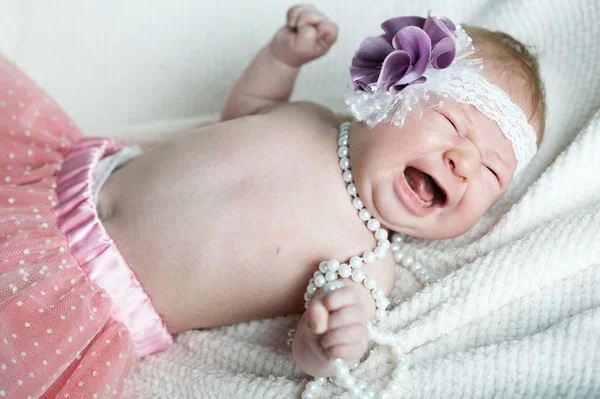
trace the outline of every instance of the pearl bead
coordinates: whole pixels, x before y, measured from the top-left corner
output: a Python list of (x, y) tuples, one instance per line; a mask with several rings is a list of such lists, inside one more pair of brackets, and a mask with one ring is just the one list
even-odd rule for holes
[(414, 258), (411, 256), (405, 256), (404, 258), (403, 256), (402, 262), (403, 266), (408, 267), (410, 267), (414, 262)]
[(393, 252), (399, 251), (401, 249), (401, 245), (399, 244), (400, 243), (392, 242), (390, 246), (390, 250)]
[(372, 251), (377, 259), (381, 259), (385, 258), (386, 252), (387, 251), (383, 248), (379, 246)]
[(366, 251), (363, 255), (363, 259), (365, 263), (369, 264), (373, 263), (376, 259), (376, 258), (375, 254), (371, 251)]
[(376, 230), (375, 233), (375, 238), (378, 240), (384, 240), (388, 238), (388, 233), (386, 229), (381, 228)]
[(353, 178), (351, 170), (345, 170), (342, 175), (343, 179), (346, 183), (349, 183), (353, 181)]
[(362, 270), (356, 269), (358, 270), (354, 270), (351, 277), (353, 281), (358, 282), (362, 282), (365, 277), (364, 271), (363, 273)]
[(384, 309), (379, 309), (376, 311), (376, 315), (377, 319), (382, 319), (386, 317), (387, 313)]
[(359, 197), (355, 197), (352, 201), (353, 206), (358, 210), (360, 210), (365, 207), (362, 201)]
[(340, 159), (339, 164), (340, 168), (344, 170), (348, 169), (350, 166), (350, 162), (348, 158), (347, 157), (343, 157), (345, 158)]
[(319, 384), (314, 381), (311, 381), (306, 384), (306, 390), (314, 392), (318, 390), (319, 388)]
[(356, 398), (357, 397), (362, 394), (362, 389), (361, 391), (360, 387), (354, 387), (349, 390), (352, 396), (353, 394)]
[(357, 269), (361, 267), (363, 262), (362, 258), (358, 256), (353, 256), (350, 260), (350, 266), (355, 269)]
[(371, 292), (373, 299), (378, 300), (384, 297), (384, 293), (385, 295), (383, 288), (377, 287), (378, 288), (374, 288)]
[(311, 294), (308, 292), (307, 291), (304, 295), (304, 299), (306, 301), (304, 302), (309, 301), (312, 299), (312, 294)]
[(330, 361), (334, 367), (346, 366), (343, 360), (344, 359), (339, 358), (332, 358)]
[(325, 278), (327, 282), (333, 281), (337, 279), (337, 273), (332, 271), (328, 272), (327, 271)]
[(345, 264), (341, 264), (338, 272), (341, 277), (344, 278), (348, 278), (352, 275), (352, 271), (349, 265)]
[(392, 242), (400, 243), (403, 242), (403, 236), (399, 233), (394, 233), (392, 236)]
[(327, 261), (327, 270), (330, 271), (335, 272), (339, 269), (340, 265), (340, 263), (338, 260), (334, 259)]
[(318, 270), (313, 273), (313, 278), (315, 278), (319, 275), (321, 275), (321, 272)]
[(321, 261), (319, 265), (319, 271), (322, 273), (326, 273), (328, 271), (327, 268), (328, 262), (326, 261)]
[(301, 397), (303, 399), (314, 399), (315, 397), (312, 392), (307, 391), (303, 391), (305, 392), (302, 392)]
[(322, 275), (320, 275), (315, 277), (314, 285), (318, 288), (320, 288), (325, 285), (327, 281), (325, 277)]
[(341, 158), (349, 157), (348, 156), (349, 151), (347, 146), (340, 146), (338, 150), (338, 156)]
[(348, 146), (349, 142), (348, 138), (346, 137), (340, 137), (338, 141), (338, 146)]
[(374, 232), (380, 228), (380, 222), (377, 220), (373, 218), (372, 218), (367, 222), (367, 226), (369, 230)]
[(384, 298), (383, 298), (376, 301), (376, 307), (379, 309), (385, 309), (389, 306), (390, 302), (388, 299)]
[(404, 257), (404, 253), (400, 251), (395, 251), (394, 254), (394, 258), (396, 262), (401, 262), (402, 258)]
[(324, 377), (315, 377), (314, 380), (316, 382), (320, 385), (324, 385), (326, 382), (326, 378)]
[(317, 289), (317, 287), (313, 284), (309, 284), (308, 288), (307, 286), (307, 291), (312, 294), (316, 293)]
[(368, 277), (367, 276), (363, 282), (364, 287), (370, 290), (376, 288), (377, 286), (375, 278), (371, 276)]
[(378, 242), (378, 247), (380, 247), (386, 250), (390, 248), (391, 244), (389, 240), (385, 239), (379, 239)]
[(413, 273), (417, 273), (419, 271), (423, 269), (422, 265), (418, 262), (414, 262), (410, 267), (410, 269)]
[(350, 195), (355, 196), (357, 195), (357, 191), (356, 187), (353, 183), (349, 183), (347, 187), (347, 191)]
[(364, 208), (359, 211), (359, 217), (361, 220), (366, 222), (366, 221), (370, 220), (371, 216), (371, 214)]

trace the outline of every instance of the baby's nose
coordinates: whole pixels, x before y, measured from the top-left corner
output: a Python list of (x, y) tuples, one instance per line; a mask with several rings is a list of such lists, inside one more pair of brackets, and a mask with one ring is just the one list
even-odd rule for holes
[(478, 151), (470, 141), (465, 139), (461, 145), (450, 148), (444, 155), (444, 159), (446, 164), (454, 174), (466, 180), (469, 179), (481, 164), (481, 157)]

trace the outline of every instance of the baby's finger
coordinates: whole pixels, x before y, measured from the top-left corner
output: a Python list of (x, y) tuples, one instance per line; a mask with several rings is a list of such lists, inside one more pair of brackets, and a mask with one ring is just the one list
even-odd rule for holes
[(337, 40), (338, 34), (338, 26), (334, 22), (328, 21), (324, 21), (317, 25), (317, 36), (325, 41), (329, 45), (333, 44)]
[(300, 13), (297, 18), (293, 27), (299, 28), (303, 26), (310, 25), (316, 26), (318, 24), (322, 22), (327, 21), (327, 17), (321, 13), (315, 10), (308, 10)]
[(313, 334), (318, 335), (323, 334), (327, 329), (329, 313), (323, 304), (321, 300), (313, 300), (307, 310), (306, 317), (308, 318), (307, 321), (310, 329)]
[(369, 347), (365, 339), (365, 343), (355, 344), (343, 344), (334, 346), (324, 351), (326, 355), (330, 358), (340, 358), (346, 361), (347, 364), (352, 364), (358, 362), (367, 349)]
[(300, 4), (293, 7), (288, 10), (287, 17), (287, 24), (288, 28), (295, 28), (297, 25), (298, 18), (303, 12), (307, 11), (311, 11), (318, 12), (316, 8), (310, 4)]
[(343, 326), (345, 327), (329, 331), (321, 336), (320, 341), (321, 347), (325, 350), (337, 345), (354, 344), (367, 340), (368, 332), (365, 325), (357, 323), (349, 326)]
[(309, 4), (301, 4), (293, 7), (288, 10), (287, 15), (287, 26), (290, 28), (295, 28), (296, 26), (297, 19), (300, 14), (305, 11), (316, 11), (315, 7)]
[(359, 300), (355, 291), (348, 287), (342, 287), (344, 288), (337, 289), (324, 297), (323, 299), (323, 303), (329, 312), (335, 311), (345, 306), (358, 304)]
[(357, 323), (364, 323), (366, 322), (364, 313), (361, 308), (357, 305), (349, 305), (342, 308), (329, 314), (328, 329), (333, 330), (344, 326), (351, 325)]
[(311, 25), (305, 25), (297, 29), (297, 34), (295, 38), (296, 45), (302, 46), (303, 43), (313, 43), (316, 39), (317, 35), (317, 31), (315, 27)]

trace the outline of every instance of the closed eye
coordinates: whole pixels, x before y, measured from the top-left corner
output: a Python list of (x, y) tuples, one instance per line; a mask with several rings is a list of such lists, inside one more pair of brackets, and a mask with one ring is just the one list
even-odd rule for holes
[(449, 122), (457, 133), (458, 133), (458, 130), (456, 126), (452, 121), (452, 120), (445, 115), (444, 114), (445, 119)]
[(491, 168), (488, 166), (485, 167), (495, 176), (499, 183), (499, 177), (497, 173)]

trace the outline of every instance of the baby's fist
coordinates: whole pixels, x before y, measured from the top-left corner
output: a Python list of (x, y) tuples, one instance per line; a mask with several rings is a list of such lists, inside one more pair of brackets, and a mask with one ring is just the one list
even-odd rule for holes
[(287, 13), (287, 24), (278, 31), (270, 44), (270, 50), (274, 57), (280, 61), (292, 67), (298, 67), (325, 54), (337, 39), (338, 32), (338, 28), (336, 24), (328, 20), (326, 16), (310, 5), (298, 5), (289, 9)]
[(353, 364), (358, 362), (368, 347), (367, 315), (362, 307), (357, 294), (350, 287), (339, 288), (312, 302), (307, 310), (306, 316), (310, 330), (316, 337), (324, 354), (329, 358), (341, 358), (348, 364)]

